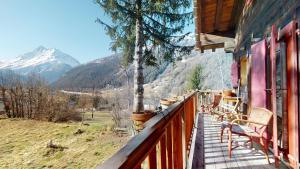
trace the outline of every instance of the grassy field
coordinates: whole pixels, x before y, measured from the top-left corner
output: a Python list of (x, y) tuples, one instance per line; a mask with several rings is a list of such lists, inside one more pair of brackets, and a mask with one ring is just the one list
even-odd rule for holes
[[(30, 120), (12, 119), (0, 119), (0, 168), (73, 168), (95, 168), (96, 165), (101, 163), (113, 154), (128, 141), (128, 136), (123, 136), (117, 135), (111, 131), (112, 121), (110, 115), (104, 112), (95, 114), (96, 120), (92, 121), (88, 120), (89, 126), (78, 123), (54, 123)], [(47, 145), (51, 139), (54, 144), (62, 146), (62, 149), (57, 149), (47, 148)], [(85, 132), (79, 134), (73, 134), (80, 129)]]

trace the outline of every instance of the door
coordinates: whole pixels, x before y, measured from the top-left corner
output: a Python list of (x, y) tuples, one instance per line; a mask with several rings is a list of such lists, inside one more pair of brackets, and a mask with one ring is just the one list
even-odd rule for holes
[(275, 110), (278, 117), (282, 119), (281, 123), (277, 123), (278, 129), (282, 127), (281, 132), (282, 136), (281, 138), (282, 144), (278, 145), (283, 149), (282, 150), (286, 155), (286, 157), (293, 168), (298, 168), (299, 156), (299, 118), (298, 103), (299, 105), (298, 74), (299, 68), (298, 61), (297, 36), (296, 32), (297, 24), (295, 21), (292, 21), (282, 29), (279, 33), (276, 44), (276, 46), (281, 49), (278, 55), (278, 51), (274, 58), (275, 60), (275, 70), (272, 75), (275, 80), (272, 82), (276, 85), (272, 85), (273, 93), (276, 93), (276, 98), (272, 97), (275, 102), (272, 106), (277, 106), (272, 110)]

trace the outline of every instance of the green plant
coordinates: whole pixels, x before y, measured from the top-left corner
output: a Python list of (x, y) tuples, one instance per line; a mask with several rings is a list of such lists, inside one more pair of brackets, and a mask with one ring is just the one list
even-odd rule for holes
[(191, 72), (190, 76), (188, 78), (187, 89), (192, 90), (200, 90), (203, 86), (203, 79), (204, 81), (203, 72), (203, 67), (201, 65), (197, 65)]

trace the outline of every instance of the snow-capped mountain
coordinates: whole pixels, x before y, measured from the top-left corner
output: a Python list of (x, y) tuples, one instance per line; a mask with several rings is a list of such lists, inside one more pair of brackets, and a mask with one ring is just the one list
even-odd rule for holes
[(71, 56), (60, 51), (60, 50), (52, 48), (46, 48), (41, 46), (30, 52), (26, 53), (8, 61), (4, 61), (0, 62), (0, 70), (12, 70), (22, 75), (27, 75), (31, 73), (36, 73), (40, 75), (44, 78), (51, 83), (55, 81), (60, 77), (67, 71), (76, 66), (80, 64), (78, 61)]

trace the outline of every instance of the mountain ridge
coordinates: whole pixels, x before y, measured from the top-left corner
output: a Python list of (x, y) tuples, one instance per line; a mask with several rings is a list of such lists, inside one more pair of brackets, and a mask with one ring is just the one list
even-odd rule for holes
[(74, 67), (81, 65), (76, 59), (69, 55), (55, 48), (47, 48), (43, 46), (40, 46), (33, 50), (33, 51), (22, 54), (11, 60), (4, 62), (0, 62), (0, 70), (11, 70), (19, 74), (23, 75), (27, 75), (31, 73), (36, 73), (40, 75), (47, 81), (51, 83), (55, 81), (62, 75), (66, 72)]

